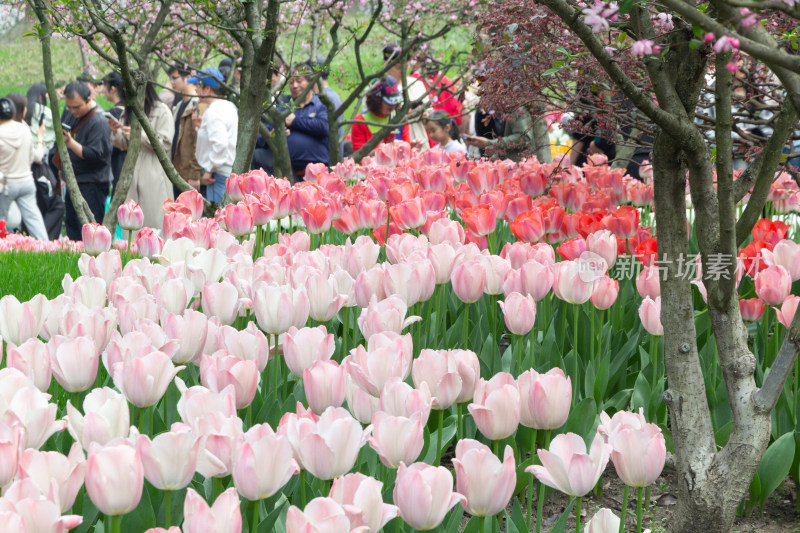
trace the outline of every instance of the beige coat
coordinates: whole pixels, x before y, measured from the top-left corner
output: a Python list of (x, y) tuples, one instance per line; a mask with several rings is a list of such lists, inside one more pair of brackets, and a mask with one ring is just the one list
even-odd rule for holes
[[(162, 228), (164, 211), (161, 206), (165, 200), (174, 199), (173, 187), (155, 154), (146, 135), (142, 131), (142, 141), (131, 184), (126, 199), (132, 199), (139, 203), (144, 215), (144, 225), (158, 230)], [(174, 130), (173, 116), (170, 109), (160, 101), (155, 103), (148, 118), (168, 155), (170, 154)], [(112, 135), (112, 144), (123, 150), (127, 150), (129, 140), (119, 131)]]

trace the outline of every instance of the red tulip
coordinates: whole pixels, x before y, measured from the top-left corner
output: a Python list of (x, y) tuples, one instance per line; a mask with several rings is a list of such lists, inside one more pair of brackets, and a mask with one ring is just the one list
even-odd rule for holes
[(579, 258), (582, 254), (588, 250), (587, 244), (584, 239), (579, 237), (579, 238), (574, 239), (563, 242), (556, 250), (561, 258), (568, 261), (573, 261)]
[(624, 238), (629, 238), (636, 234), (639, 224), (639, 209), (629, 206), (621, 206), (614, 212), (603, 218), (603, 222), (607, 229), (611, 230), (617, 237)]
[(647, 267), (656, 265), (658, 259), (657, 254), (657, 238), (650, 238), (641, 242), (635, 249), (635, 257)]
[(466, 209), (462, 211), (461, 216), (468, 230), (473, 234), (477, 236), (484, 236), (494, 232), (496, 225), (496, 219), (495, 208), (490, 204), (482, 204), (477, 206)]
[(772, 246), (776, 244), (787, 236), (789, 227), (786, 223), (778, 220), (760, 219), (754, 226), (751, 231), (754, 240), (764, 242)]
[(545, 235), (545, 223), (541, 211), (535, 209), (519, 215), (509, 226), (513, 234), (522, 241), (527, 242), (537, 242)]
[(329, 230), (332, 223), (328, 206), (325, 202), (319, 201), (314, 203), (309, 204), (300, 210), (300, 213), (307, 230), (312, 234), (319, 234)]
[(753, 241), (737, 253), (737, 258), (743, 263), (743, 267), (745, 271), (751, 278), (755, 278), (759, 272), (769, 266), (764, 258), (765, 254), (772, 250), (772, 246), (766, 243), (759, 241)]

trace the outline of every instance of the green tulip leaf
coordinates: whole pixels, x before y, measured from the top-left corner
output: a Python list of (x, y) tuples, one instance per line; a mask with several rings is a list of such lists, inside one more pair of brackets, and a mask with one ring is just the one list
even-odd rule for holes
[(761, 489), (759, 493), (758, 505), (762, 508), (773, 491), (782, 483), (789, 473), (794, 456), (795, 450), (795, 441), (793, 433), (786, 433), (770, 445), (760, 463), (757, 470), (757, 474), (761, 484)]

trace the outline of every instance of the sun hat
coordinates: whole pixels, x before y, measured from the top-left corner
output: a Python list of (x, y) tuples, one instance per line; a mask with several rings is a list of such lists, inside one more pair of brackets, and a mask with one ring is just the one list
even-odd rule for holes
[(205, 69), (201, 72), (187, 79), (185, 83), (194, 84), (202, 83), (204, 85), (217, 89), (221, 87), (220, 80), (225, 79), (219, 69), (212, 67)]

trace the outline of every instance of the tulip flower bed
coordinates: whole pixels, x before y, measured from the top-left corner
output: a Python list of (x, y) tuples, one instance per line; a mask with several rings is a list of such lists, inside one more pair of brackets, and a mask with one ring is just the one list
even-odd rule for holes
[[(65, 275), (59, 297), (0, 298), (0, 334), (4, 341), (0, 394), (3, 417), (0, 421), (0, 509), (8, 531), (170, 531), (174, 532), (303, 531), (543, 531), (542, 504), (558, 490), (570, 499), (551, 531), (641, 531), (652, 485), (661, 473), (671, 441), (666, 407), (658, 267), (652, 225), (652, 185), (632, 180), (597, 159), (583, 169), (527, 162), (469, 162), (435, 150), (415, 155), (402, 143), (382, 146), (362, 167), (345, 162), (331, 170), (310, 168), (306, 183), (294, 186), (258, 172), (228, 178), (227, 191), (233, 200), (212, 219), (201, 219), (203, 200), (192, 191), (167, 204), (162, 235), (137, 225), (139, 209), (133, 202), (120, 207), (120, 225), (136, 236), (113, 251), (110, 233), (100, 225), (85, 225), (79, 276)], [(741, 307), (758, 355), (756, 378), (762, 380), (800, 300), (789, 293), (800, 275), (799, 246), (786, 238), (790, 227), (776, 218), (761, 220), (739, 258)], [(796, 372), (773, 415), (773, 440), (741, 511), (749, 515), (789, 476), (798, 477), (795, 437), (798, 378)], [(695, 315), (718, 444), (725, 444), (732, 422), (703, 300), (705, 295), (693, 258), (682, 258), (696, 285)], [(625, 486), (622, 516), (603, 508), (581, 525), (583, 498), (600, 489), (609, 461)], [(772, 191), (776, 209), (787, 210), (798, 193), (791, 180), (778, 179)]]

